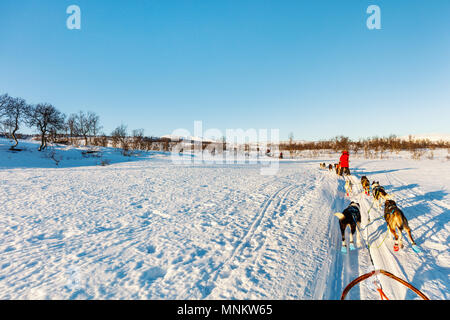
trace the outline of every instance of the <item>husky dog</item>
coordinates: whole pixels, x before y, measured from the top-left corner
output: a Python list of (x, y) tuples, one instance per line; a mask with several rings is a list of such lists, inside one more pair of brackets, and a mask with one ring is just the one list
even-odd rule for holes
[(328, 167), (329, 171), (332, 171), (333, 169), (332, 163), (331, 165), (330, 163)]
[(362, 185), (366, 195), (370, 195), (370, 183), (369, 179), (365, 176), (362, 176), (361, 179), (361, 183)]
[(384, 188), (385, 187), (380, 186), (379, 182), (377, 181), (373, 181), (372, 186), (372, 194), (374, 199), (373, 200), (374, 204), (376, 201), (379, 209), (381, 207), (382, 201), (390, 200), (391, 198), (392, 197), (388, 194), (386, 192)]
[[(384, 214), (384, 218), (387, 224), (388, 229), (393, 235), (395, 239), (394, 250), (398, 252), (399, 248), (403, 248), (402, 238), (402, 234), (403, 228), (407, 233), (413, 246), (417, 245), (416, 244), (412, 236), (410, 227), (406, 218), (401, 210), (397, 206), (394, 200), (386, 200), (385, 205)], [(396, 231), (396, 227), (399, 231), (399, 236), (397, 236)]]
[(352, 195), (352, 189), (353, 183), (348, 179), (346, 179), (345, 185), (346, 195), (348, 196)]
[(340, 165), (339, 164), (335, 164), (335, 170), (337, 175), (339, 175), (340, 171)]
[(322, 169), (326, 169), (326, 167), (325, 163), (320, 163), (320, 168)]
[(350, 227), (350, 249), (353, 250), (355, 249), (353, 242), (353, 234), (357, 231), (357, 246), (361, 246), (361, 236), (359, 232), (361, 221), (360, 207), (359, 204), (352, 201), (346, 209), (341, 213), (335, 213), (335, 215), (339, 220), (340, 227), (342, 239), (342, 247), (341, 251), (346, 252), (345, 231), (348, 225)]

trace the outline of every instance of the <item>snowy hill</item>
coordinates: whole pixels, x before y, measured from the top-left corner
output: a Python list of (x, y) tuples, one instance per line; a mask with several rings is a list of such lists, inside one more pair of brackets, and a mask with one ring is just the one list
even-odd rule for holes
[(151, 157), (158, 157), (165, 154), (163, 153), (154, 151), (150, 152), (144, 152), (140, 151), (131, 157), (123, 155), (120, 149), (105, 147), (76, 147), (68, 145), (51, 145), (45, 150), (41, 152), (37, 150), (40, 142), (31, 140), (20, 140), (18, 147), (21, 151), (14, 151), (8, 150), (12, 143), (6, 139), (0, 138), (0, 169), (13, 168), (67, 168), (72, 167), (105, 165), (122, 162), (137, 161)]

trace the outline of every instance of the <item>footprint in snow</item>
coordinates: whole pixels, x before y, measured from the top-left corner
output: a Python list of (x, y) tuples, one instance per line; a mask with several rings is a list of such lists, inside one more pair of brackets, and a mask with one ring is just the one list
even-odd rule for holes
[(140, 252), (144, 253), (151, 254), (155, 253), (156, 249), (155, 246), (151, 245), (141, 245), (136, 249)]
[(165, 276), (166, 272), (166, 271), (160, 268), (155, 266), (148, 269), (142, 273), (139, 280), (142, 286), (150, 285), (159, 278), (163, 278)]
[(146, 250), (148, 254), (156, 253), (155, 252), (156, 250), (154, 246), (150, 245), (148, 246), (147, 246)]

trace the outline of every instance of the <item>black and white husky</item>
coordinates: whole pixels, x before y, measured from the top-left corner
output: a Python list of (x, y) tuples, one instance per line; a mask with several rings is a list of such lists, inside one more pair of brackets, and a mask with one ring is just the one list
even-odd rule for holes
[(357, 246), (361, 246), (361, 236), (359, 231), (361, 222), (360, 205), (352, 201), (346, 209), (341, 213), (335, 213), (335, 215), (339, 220), (340, 228), (342, 239), (342, 246), (341, 251), (346, 252), (345, 231), (348, 225), (350, 227), (350, 251), (355, 249), (353, 242), (353, 236), (356, 231), (357, 233)]

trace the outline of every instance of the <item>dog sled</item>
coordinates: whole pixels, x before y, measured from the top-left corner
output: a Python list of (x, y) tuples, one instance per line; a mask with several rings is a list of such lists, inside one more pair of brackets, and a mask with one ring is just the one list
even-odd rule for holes
[[(419, 290), (412, 285), (406, 281), (396, 276), (389, 272), (379, 269), (381, 270), (375, 270), (360, 276), (349, 283), (343, 291), (341, 296), (341, 300), (345, 300), (348, 293), (355, 285), (371, 277), (377, 275), (382, 274), (386, 276), (399, 282), (406, 287), (411, 290), (424, 300), (429, 300), (429, 298)], [(376, 290), (380, 293), (381, 300), (390, 300), (383, 291), (379, 285)]]

